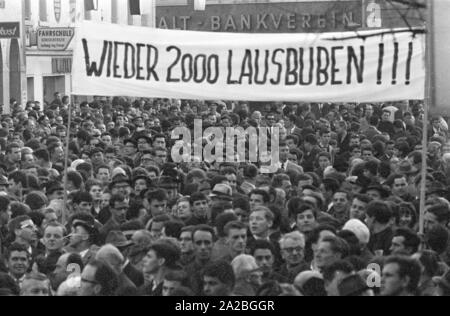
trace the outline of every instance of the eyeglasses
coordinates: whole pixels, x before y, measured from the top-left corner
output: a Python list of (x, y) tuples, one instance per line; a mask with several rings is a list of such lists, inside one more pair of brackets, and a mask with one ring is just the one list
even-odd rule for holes
[(117, 211), (127, 211), (128, 209), (128, 207), (123, 207), (119, 208), (113, 208)]
[(292, 247), (290, 248), (283, 248), (282, 250), (287, 252), (288, 253), (293, 254), (295, 252), (299, 253), (303, 252), (304, 249), (301, 247)]

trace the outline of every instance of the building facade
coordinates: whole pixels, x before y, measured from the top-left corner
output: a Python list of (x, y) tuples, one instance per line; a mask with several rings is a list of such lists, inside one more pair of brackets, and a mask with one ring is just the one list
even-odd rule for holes
[[(105, 23), (112, 23), (173, 29), (219, 32), (271, 33), (326, 32), (336, 32), (366, 29), (417, 26), (423, 25), (423, 19), (420, 13), (400, 4), (385, 0), (222, 0), (0, 0), (0, 102), (7, 113), (11, 97), (23, 103), (27, 100), (35, 100), (42, 104), (53, 101), (55, 91), (70, 96), (71, 88), (71, 72), (73, 48), (71, 39), (74, 34), (75, 24), (83, 20), (90, 20)], [(130, 2), (140, 3), (141, 15), (130, 15)]]
[(384, 0), (323, 0), (319, 1), (309, 0), (201, 0), (205, 4), (200, 11), (193, 0), (157, 0), (156, 27), (168, 29), (193, 30), (212, 32), (274, 33), (314, 33), (352, 31), (365, 29), (384, 28), (393, 28), (413, 26), (423, 26), (424, 20), (424, 13), (399, 2)]
[(22, 24), (23, 7), (21, 1), (7, 0), (0, 0), (0, 105), (3, 105), (5, 111), (8, 111), (10, 100), (14, 98), (18, 102), (22, 102), (26, 97), (26, 92), (25, 59), (23, 47), (24, 47), (23, 36), (23, 22)]
[(42, 102), (51, 102), (54, 98), (54, 93), (59, 92), (64, 95), (70, 95), (71, 89), (71, 72), (73, 48), (71, 39), (74, 34), (75, 23), (85, 20), (90, 20), (105, 23), (113, 23), (153, 27), (154, 16), (152, 12), (152, 0), (146, 0), (148, 7), (147, 13), (142, 15), (130, 15), (129, 0), (24, 0), (24, 8), (26, 31), (26, 70), (28, 99)]

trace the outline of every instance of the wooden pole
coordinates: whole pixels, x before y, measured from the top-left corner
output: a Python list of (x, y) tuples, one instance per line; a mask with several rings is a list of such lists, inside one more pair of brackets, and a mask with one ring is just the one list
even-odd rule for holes
[(423, 128), (422, 151), (422, 162), (421, 179), (420, 202), (419, 232), (422, 236), (424, 233), (424, 221), (426, 197), (426, 183), (427, 169), (428, 147), (428, 138), (429, 110), (433, 100), (432, 89), (432, 79), (434, 64), (434, 60), (433, 56), (434, 52), (433, 46), (433, 6), (434, 0), (429, 0), (427, 4), (426, 42), (425, 47), (425, 68), (426, 73), (425, 88), (425, 100), (424, 109)]
[(68, 118), (67, 132), (66, 139), (65, 153), (64, 174), (64, 203), (62, 211), (62, 224), (65, 225), (67, 220), (67, 213), (68, 191), (68, 181), (67, 174), (69, 155), (69, 151), (70, 133), (71, 129), (72, 113), (72, 102), (70, 102), (68, 106), (68, 113), (69, 111)]

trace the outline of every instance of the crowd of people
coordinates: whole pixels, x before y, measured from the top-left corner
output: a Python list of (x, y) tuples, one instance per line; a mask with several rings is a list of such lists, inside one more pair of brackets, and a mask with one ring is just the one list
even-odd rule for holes
[[(446, 153), (448, 126), (443, 117), (433, 117), (428, 126), (426, 193), (426, 208), (422, 219), (420, 215), (423, 121), (423, 101), (390, 102), (382, 104), (328, 103), (263, 103), (94, 97), (94, 101), (70, 105), (70, 98), (56, 93), (54, 101), (40, 105), (37, 101), (20, 104), (11, 99), (11, 114), (1, 115), (0, 144), (0, 295), (7, 296), (386, 296), (446, 296), (450, 294), (449, 249), (450, 193), (450, 154)], [(262, 172), (265, 163), (223, 160), (207, 161), (192, 147), (193, 159), (174, 163), (172, 149), (177, 140), (171, 133), (177, 126), (193, 130), (196, 118), (202, 120), (203, 129), (235, 127), (266, 127), (279, 129), (279, 162), (274, 173)], [(210, 140), (202, 134), (200, 144), (207, 145)], [(419, 233), (421, 219), (424, 229)]]

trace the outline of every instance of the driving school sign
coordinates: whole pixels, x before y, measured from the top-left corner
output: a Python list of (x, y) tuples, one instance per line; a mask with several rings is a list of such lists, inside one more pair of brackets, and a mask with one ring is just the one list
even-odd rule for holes
[(49, 50), (62, 51), (66, 50), (75, 34), (74, 28), (41, 28), (37, 30), (38, 44), (38, 50)]
[(379, 31), (315, 34), (253, 34), (200, 32), (165, 30), (118, 25), (100, 24), (86, 21), (79, 25), (75, 42), (73, 69), (73, 94), (84, 95), (128, 95), (132, 96), (189, 99), (211, 99), (261, 101), (348, 102), (377, 102), (424, 98), (425, 76), (423, 34), (414, 34), (407, 30), (388, 31), (378, 36)]

